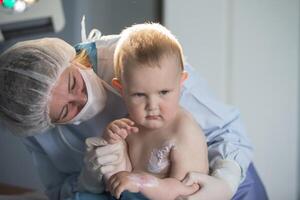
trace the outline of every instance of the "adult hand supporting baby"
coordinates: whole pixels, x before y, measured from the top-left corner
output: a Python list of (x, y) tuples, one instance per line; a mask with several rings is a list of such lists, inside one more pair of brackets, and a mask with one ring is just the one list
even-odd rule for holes
[(84, 191), (89, 191), (95, 193), (100, 193), (104, 191), (104, 186), (102, 178), (108, 176), (108, 177), (112, 174), (122, 170), (126, 170), (126, 159), (124, 159), (124, 152), (126, 152), (126, 144), (123, 142), (113, 144), (109, 144), (103, 139), (99, 137), (91, 137), (86, 140), (87, 147), (86, 152), (84, 159), (84, 166), (79, 177), (79, 188)]
[(183, 183), (187, 185), (191, 185), (195, 183), (199, 184), (200, 188), (197, 192), (190, 196), (180, 198), (182, 199), (191, 200), (203, 200), (207, 199), (214, 200), (227, 200), (231, 199), (237, 190), (241, 179), (241, 169), (235, 161), (231, 160), (227, 160), (219, 159), (214, 164), (212, 167), (213, 171), (210, 175), (212, 176), (198, 172), (189, 172), (184, 179)]
[(226, 182), (222, 180), (209, 175), (198, 172), (192, 172), (188, 173), (183, 182), (187, 185), (191, 185), (194, 183), (196, 183), (200, 185), (200, 189), (195, 193), (192, 195), (179, 198), (181, 200), (208, 200), (206, 199), (213, 200), (230, 200), (233, 195), (231, 190), (229, 186)]

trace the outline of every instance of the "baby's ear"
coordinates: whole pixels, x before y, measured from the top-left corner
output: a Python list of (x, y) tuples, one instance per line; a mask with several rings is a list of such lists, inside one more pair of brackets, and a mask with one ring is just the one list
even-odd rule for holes
[(181, 74), (180, 84), (181, 86), (184, 82), (184, 81), (188, 79), (188, 72), (186, 71), (182, 71)]
[(117, 78), (113, 78), (112, 81), (112, 86), (121, 94), (122, 94), (122, 90), (123, 88), (121, 83), (119, 79)]

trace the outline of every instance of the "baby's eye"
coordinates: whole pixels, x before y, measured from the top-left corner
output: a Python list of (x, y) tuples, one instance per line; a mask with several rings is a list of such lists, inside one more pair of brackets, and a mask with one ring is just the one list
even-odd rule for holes
[(167, 90), (163, 90), (159, 92), (161, 96), (162, 95), (165, 95), (169, 93), (171, 91)]
[(131, 96), (136, 97), (144, 97), (146, 95), (143, 93), (135, 93)]

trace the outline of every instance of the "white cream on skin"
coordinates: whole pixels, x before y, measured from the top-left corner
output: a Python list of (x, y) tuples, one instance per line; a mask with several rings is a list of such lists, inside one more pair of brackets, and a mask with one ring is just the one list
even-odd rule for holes
[(148, 187), (156, 187), (158, 186), (158, 182), (155, 178), (147, 176), (140, 176), (134, 175), (130, 175), (129, 178), (132, 182), (136, 184), (139, 188)]
[(168, 167), (170, 163), (169, 156), (171, 149), (174, 148), (175, 144), (174, 143), (169, 141), (170, 142), (166, 142), (162, 147), (157, 149), (153, 149), (151, 153), (147, 168), (149, 172), (155, 173), (159, 173), (167, 167)]

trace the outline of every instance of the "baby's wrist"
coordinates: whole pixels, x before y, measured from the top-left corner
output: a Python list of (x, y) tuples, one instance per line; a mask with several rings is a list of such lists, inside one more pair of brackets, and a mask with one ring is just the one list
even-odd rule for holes
[(143, 194), (143, 191), (148, 189), (149, 188), (157, 187), (159, 184), (159, 183), (156, 177), (151, 176), (147, 174), (139, 174), (131, 173), (128, 178), (134, 183), (135, 183), (139, 190), (139, 192), (142, 192)]

